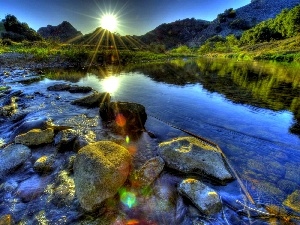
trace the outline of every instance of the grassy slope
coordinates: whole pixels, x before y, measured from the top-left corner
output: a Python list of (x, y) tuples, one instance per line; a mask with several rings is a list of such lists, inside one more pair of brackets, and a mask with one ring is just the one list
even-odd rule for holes
[(240, 48), (240, 51), (234, 53), (230, 53), (220, 54), (220, 57), (244, 59), (265, 60), (271, 60), (289, 62), (295, 61), (296, 62), (300, 62), (300, 34), (294, 37), (283, 40), (267, 42), (257, 44), (253, 45), (244, 46)]

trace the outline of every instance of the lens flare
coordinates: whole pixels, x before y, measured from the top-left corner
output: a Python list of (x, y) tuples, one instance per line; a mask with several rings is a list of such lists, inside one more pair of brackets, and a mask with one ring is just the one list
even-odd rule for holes
[(122, 115), (124, 114), (118, 113), (116, 116), (115, 120), (116, 124), (120, 127), (124, 127), (126, 124), (126, 118)]
[(132, 192), (127, 191), (125, 188), (120, 190), (120, 199), (122, 203), (130, 208), (131, 208), (137, 205), (136, 195)]

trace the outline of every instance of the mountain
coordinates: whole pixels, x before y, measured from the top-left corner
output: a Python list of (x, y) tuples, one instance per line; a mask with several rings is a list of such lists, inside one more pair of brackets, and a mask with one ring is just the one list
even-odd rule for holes
[(210, 22), (203, 20), (197, 20), (193, 18), (189, 18), (182, 20), (178, 20), (174, 22), (166, 24), (166, 23), (162, 24), (153, 30), (143, 35), (138, 38), (144, 43), (148, 45), (152, 43), (159, 44), (163, 44), (168, 49), (173, 48), (181, 44), (184, 44), (190, 40), (197, 36), (197, 34), (202, 32), (203, 30), (209, 26)]
[(84, 45), (97, 46), (100, 48), (107, 48), (128, 49), (132, 49), (143, 48), (146, 46), (135, 36), (122, 36), (116, 33), (113, 33), (107, 30), (100, 27), (97, 27), (94, 32), (87, 34), (84, 35), (72, 41), (71, 43), (76, 44)]
[(225, 12), (218, 15), (216, 19), (212, 21), (208, 27), (201, 32), (199, 32), (195, 38), (191, 39), (186, 43), (190, 46), (198, 46), (204, 43), (207, 39), (216, 35), (219, 35), (224, 37), (230, 34), (234, 34), (239, 37), (243, 31), (248, 29), (254, 26), (263, 21), (273, 18), (278, 14), (285, 8), (290, 9), (300, 4), (300, 0), (252, 0), (251, 3), (235, 10), (231, 9), (225, 10)]
[(39, 28), (37, 32), (43, 37), (47, 39), (51, 39), (58, 40), (62, 42), (66, 42), (78, 37), (82, 36), (82, 33), (81, 32), (76, 30), (69, 22), (65, 21), (62, 22), (62, 23), (56, 26), (48, 25), (47, 27), (43, 27)]
[(263, 21), (276, 17), (283, 9), (288, 8), (288, 9), (292, 8), (298, 4), (300, 4), (300, 0), (252, 0), (250, 4), (237, 9), (228, 9), (218, 15), (216, 19), (210, 22), (208, 21), (193, 19), (195, 18), (180, 20), (166, 24), (162, 24), (153, 30), (143, 35), (136, 37), (145, 44), (150, 44), (152, 43), (165, 45), (166, 49), (170, 49), (176, 47), (181, 44), (190, 46), (191, 47), (197, 47), (201, 45), (209, 38), (218, 35), (225, 37), (230, 34), (234, 34), (238, 37), (241, 36), (242, 32), (254, 26)]

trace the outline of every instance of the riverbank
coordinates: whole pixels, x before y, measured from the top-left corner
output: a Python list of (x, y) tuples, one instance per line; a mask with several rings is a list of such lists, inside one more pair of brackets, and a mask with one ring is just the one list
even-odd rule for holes
[(300, 35), (294, 37), (282, 40), (275, 40), (268, 42), (261, 43), (240, 47), (239, 50), (234, 51), (230, 52), (212, 52), (205, 54), (206, 57), (221, 58), (228, 58), (242, 60), (258, 60), (282, 62), (289, 62), (287, 63), (293, 62), (300, 63)]

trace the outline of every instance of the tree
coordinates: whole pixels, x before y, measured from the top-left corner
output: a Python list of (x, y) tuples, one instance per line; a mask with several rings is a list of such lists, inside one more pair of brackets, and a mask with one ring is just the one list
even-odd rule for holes
[(37, 41), (42, 40), (42, 37), (35, 31), (31, 28), (29, 27), (27, 23), (23, 23), (19, 22), (17, 18), (13, 15), (9, 15), (11, 14), (7, 15), (6, 16), (2, 21), (5, 28), (6, 32), (3, 32), (2, 35), (3, 38), (8, 38), (14, 41), (21, 41), (25, 40), (32, 41)]

